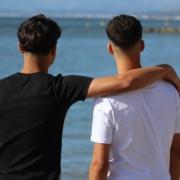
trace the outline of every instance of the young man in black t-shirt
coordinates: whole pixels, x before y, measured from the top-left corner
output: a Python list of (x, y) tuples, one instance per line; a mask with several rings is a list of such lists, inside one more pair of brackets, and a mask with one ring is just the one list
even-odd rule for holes
[(178, 87), (178, 79), (174, 71), (170, 67), (162, 66), (134, 70), (124, 74), (111, 77), (106, 77), (94, 79), (89, 77), (77, 76), (62, 76), (61, 74), (54, 76), (48, 73), (48, 69), (55, 59), (56, 51), (56, 43), (61, 34), (61, 30), (57, 23), (42, 15), (37, 15), (27, 20), (20, 25), (17, 34), (19, 41), (19, 48), (24, 58), (24, 65), (21, 71), (10, 76), (0, 80), (0, 180), (58, 180), (60, 173), (61, 149), (63, 125), (66, 113), (72, 104), (80, 100), (91, 97), (114, 94), (137, 89), (163, 78), (170, 80)]

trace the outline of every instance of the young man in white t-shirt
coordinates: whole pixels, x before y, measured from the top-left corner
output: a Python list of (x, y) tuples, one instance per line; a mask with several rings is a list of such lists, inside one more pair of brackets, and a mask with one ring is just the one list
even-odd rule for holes
[[(90, 167), (89, 180), (103, 180), (107, 179), (114, 180), (170, 180), (171, 178), (174, 180), (179, 180), (180, 170), (180, 98), (178, 93), (174, 87), (166, 82), (162, 81), (159, 81), (145, 88), (133, 92), (125, 93), (120, 95), (96, 99), (93, 114), (93, 120), (91, 140), (95, 142), (92, 162)], [(141, 68), (140, 57), (141, 52), (144, 50), (144, 42), (142, 39), (142, 27), (140, 22), (134, 17), (126, 15), (121, 15), (112, 19), (108, 24), (106, 29), (109, 40), (108, 49), (116, 61), (118, 73), (124, 73), (132, 69)], [(171, 170), (170, 167), (170, 160), (171, 162)], [(170, 152), (172, 153), (170, 159)]]

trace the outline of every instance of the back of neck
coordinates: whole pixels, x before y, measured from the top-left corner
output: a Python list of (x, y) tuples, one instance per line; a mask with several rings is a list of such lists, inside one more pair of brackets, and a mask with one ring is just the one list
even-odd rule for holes
[(117, 56), (115, 57), (116, 63), (118, 74), (124, 73), (131, 70), (138, 68), (141, 68), (140, 57), (140, 55), (132, 57), (128, 56), (118, 57)]
[(33, 56), (31, 55), (26, 54), (25, 56), (24, 54), (24, 64), (22, 69), (21, 72), (26, 74), (30, 74), (40, 72), (48, 72), (48, 66), (46, 62), (46, 58)]

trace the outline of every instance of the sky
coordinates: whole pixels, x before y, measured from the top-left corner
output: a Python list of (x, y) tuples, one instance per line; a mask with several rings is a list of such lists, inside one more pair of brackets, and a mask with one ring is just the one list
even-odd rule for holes
[(15, 12), (24, 13), (30, 13), (34, 12), (35, 13), (40, 12), (47, 13), (45, 12), (58, 13), (85, 13), (83, 14), (90, 13), (100, 13), (98, 14), (105, 13), (144, 13), (142, 14), (148, 13), (146, 14), (153, 13), (166, 13), (175, 14), (179, 12), (180, 12), (180, 0), (0, 0), (0, 13), (8, 12), (9, 13)]

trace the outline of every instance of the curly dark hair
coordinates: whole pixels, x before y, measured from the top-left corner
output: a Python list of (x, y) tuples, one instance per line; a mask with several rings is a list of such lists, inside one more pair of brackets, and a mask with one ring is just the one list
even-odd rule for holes
[(32, 17), (23, 22), (19, 27), (17, 33), (18, 38), (20, 45), (25, 51), (37, 54), (48, 54), (52, 48), (56, 46), (58, 38), (60, 38), (61, 34), (61, 27), (54, 21), (49, 18), (48, 18), (42, 14), (38, 14), (38, 15)]
[(132, 16), (126, 15), (121, 15), (114, 17), (107, 25), (106, 30), (108, 38), (118, 46), (119, 48), (124, 49), (128, 49), (132, 47), (138, 42), (142, 39), (142, 26), (139, 20)]

